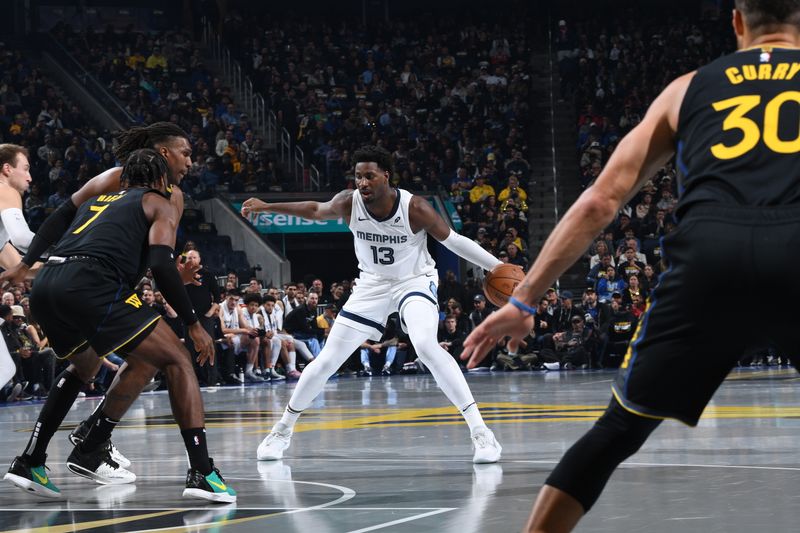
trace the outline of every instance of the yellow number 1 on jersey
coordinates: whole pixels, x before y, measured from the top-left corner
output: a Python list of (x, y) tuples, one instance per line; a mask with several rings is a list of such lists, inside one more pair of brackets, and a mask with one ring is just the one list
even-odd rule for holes
[(88, 226), (96, 219), (100, 216), (100, 214), (110, 205), (106, 205), (100, 206), (93, 205), (89, 207), (90, 211), (96, 212), (96, 214), (90, 218), (82, 225), (73, 232), (73, 234), (78, 234), (84, 230)]

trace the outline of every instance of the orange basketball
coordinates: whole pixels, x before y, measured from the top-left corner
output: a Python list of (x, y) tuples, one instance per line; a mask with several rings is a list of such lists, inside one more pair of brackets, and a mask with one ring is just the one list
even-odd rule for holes
[(505, 305), (516, 287), (524, 279), (525, 274), (520, 266), (512, 264), (503, 263), (495, 267), (484, 277), (483, 288), (485, 296), (490, 302), (499, 307)]

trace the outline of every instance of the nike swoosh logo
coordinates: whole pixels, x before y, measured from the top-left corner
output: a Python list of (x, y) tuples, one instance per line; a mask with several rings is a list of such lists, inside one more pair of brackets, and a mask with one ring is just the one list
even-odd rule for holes
[(364, 218), (358, 217), (358, 221), (364, 221), (368, 220), (368, 218)]
[(220, 484), (208, 479), (207, 480), (208, 483), (222, 491), (227, 491), (227, 488), (225, 484)]
[(38, 482), (43, 485), (47, 485), (49, 480), (47, 476), (46, 475), (43, 477), (33, 470), (32, 473)]

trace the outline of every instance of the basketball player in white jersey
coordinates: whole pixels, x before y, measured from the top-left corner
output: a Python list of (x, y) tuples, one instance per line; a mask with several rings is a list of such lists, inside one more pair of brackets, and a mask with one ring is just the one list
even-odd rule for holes
[[(22, 212), (22, 197), (29, 187), (31, 182), (30, 169), (27, 150), (21, 146), (13, 144), (0, 144), (0, 218), (2, 222), (0, 229), (0, 265), (5, 270), (20, 262), (21, 256), (17, 250), (27, 251), (34, 234), (29, 228)], [(16, 368), (4, 340), (0, 335), (0, 389), (15, 375)]]
[(241, 214), (248, 218), (253, 213), (270, 212), (318, 220), (344, 218), (353, 234), (360, 275), (352, 295), (342, 308), (318, 357), (305, 368), (281, 419), (258, 447), (258, 460), (278, 460), (289, 445), (293, 428), (302, 411), (309, 407), (328, 379), (366, 339), (380, 340), (388, 316), (399, 310), (402, 327), (407, 331), (421, 361), (428, 367), (437, 383), (448, 398), (461, 412), (469, 426), (475, 451), (473, 459), (474, 463), (494, 463), (500, 459), (501, 447), (485, 424), (459, 367), (455, 361), (437, 342), (438, 311), (437, 306), (438, 278), (433, 260), (427, 250), (427, 233), (460, 256), (488, 271), (501, 262), (473, 241), (453, 232), (427, 201), (406, 191), (390, 187), (391, 155), (381, 147), (366, 146), (354, 152), (356, 189), (342, 191), (325, 204), (313, 201), (269, 204), (254, 198), (244, 201)]

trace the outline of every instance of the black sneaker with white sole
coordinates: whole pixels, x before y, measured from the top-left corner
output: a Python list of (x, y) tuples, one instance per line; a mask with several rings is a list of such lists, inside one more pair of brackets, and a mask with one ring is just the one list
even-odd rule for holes
[(80, 445), (74, 448), (67, 461), (67, 468), (77, 475), (91, 479), (101, 484), (116, 484), (133, 483), (136, 479), (136, 475), (120, 466), (111, 456), (111, 444), (109, 440), (93, 451), (87, 452), (82, 451)]
[[(88, 434), (90, 426), (87, 420), (83, 420), (68, 436), (69, 441), (75, 446), (77, 446), (83, 442)], [(111, 458), (123, 468), (128, 469), (131, 465), (131, 461), (120, 452), (113, 443), (109, 441), (111, 454)]]

